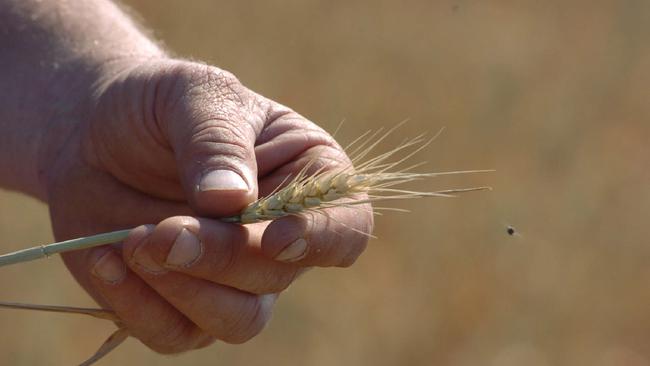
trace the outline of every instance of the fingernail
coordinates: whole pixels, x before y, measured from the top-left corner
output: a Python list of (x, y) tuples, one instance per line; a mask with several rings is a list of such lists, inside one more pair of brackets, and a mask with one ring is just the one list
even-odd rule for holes
[(149, 273), (154, 274), (161, 274), (167, 271), (153, 259), (150, 254), (145, 247), (146, 247), (146, 241), (142, 242), (135, 250), (133, 254), (133, 260), (137, 266)]
[(199, 184), (199, 191), (222, 190), (248, 190), (249, 188), (242, 176), (230, 170), (215, 170), (210, 172), (209, 172), (203, 176)]
[(275, 259), (279, 261), (290, 262), (294, 262), (303, 259), (307, 254), (307, 243), (305, 239), (301, 238), (292, 243), (280, 252), (275, 258)]
[(123, 261), (112, 251), (110, 251), (101, 257), (93, 267), (92, 273), (107, 283), (112, 284), (116, 284), (122, 281), (126, 275), (126, 267)]
[(177, 237), (170, 251), (166, 260), (166, 264), (175, 267), (188, 267), (198, 260), (203, 251), (202, 245), (197, 236), (188, 230), (183, 228)]

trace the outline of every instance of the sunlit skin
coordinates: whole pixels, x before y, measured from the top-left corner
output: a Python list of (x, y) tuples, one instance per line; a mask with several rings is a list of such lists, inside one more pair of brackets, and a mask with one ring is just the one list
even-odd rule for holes
[(171, 58), (138, 30), (124, 13), (109, 1), (0, 0), (0, 186), (37, 197), (49, 205), (54, 236), (60, 240), (137, 226), (123, 244), (64, 254), (64, 261), (76, 279), (101, 306), (112, 309), (132, 334), (157, 352), (175, 353), (203, 347), (218, 339), (235, 344), (257, 335), (268, 321), (279, 293), (290, 285), (304, 269), (314, 266), (349, 266), (364, 250), (372, 227), (372, 211), (340, 207), (328, 209), (326, 215), (288, 216), (269, 224), (239, 225), (222, 223), (214, 219), (235, 214), (260, 195), (268, 194), (289, 175), (313, 161), (346, 164), (345, 154), (329, 134), (296, 112), (246, 88), (234, 75), (211, 65)]

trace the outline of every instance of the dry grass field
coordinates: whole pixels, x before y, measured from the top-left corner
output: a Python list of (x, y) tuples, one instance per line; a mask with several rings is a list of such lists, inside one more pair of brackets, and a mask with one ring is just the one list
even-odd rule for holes
[[(491, 1), (453, 0), (431, 1), (219, 1), (127, 0), (153, 34), (177, 55), (203, 60), (234, 72), (248, 87), (292, 107), (332, 132), (342, 119), (346, 120), (338, 138), (343, 144), (367, 130), (411, 120), (391, 141), (447, 127), (442, 136), (418, 157), (426, 171), (494, 168), (497, 172), (478, 176), (446, 177), (413, 185), (423, 190), (474, 185), (492, 185), (494, 191), (473, 193), (454, 199), (421, 199), (395, 204), (413, 213), (390, 213), (377, 219), (376, 236), (357, 264), (349, 269), (312, 270), (281, 297), (273, 320), (263, 334), (245, 345), (221, 345), (175, 357), (156, 355), (132, 339), (98, 365), (342, 365), (539, 366), (562, 365), (631, 366), (650, 365), (650, 4), (646, 0), (559, 1)], [(72, 365), (92, 353), (113, 328), (109, 323), (81, 317), (0, 310), (0, 365)], [(93, 304), (68, 275), (59, 258), (1, 269), (0, 300), (85, 306)], [(0, 192), (0, 231), (3, 252), (52, 240), (46, 206), (14, 193)], [(513, 225), (520, 235), (508, 236), (506, 225)]]

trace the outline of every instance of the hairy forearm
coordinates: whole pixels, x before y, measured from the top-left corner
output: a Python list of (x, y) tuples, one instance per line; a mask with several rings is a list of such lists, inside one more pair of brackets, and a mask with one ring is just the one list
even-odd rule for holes
[(20, 191), (42, 199), (47, 199), (40, 173), (43, 155), (56, 154), (57, 147), (75, 129), (82, 115), (83, 104), (97, 88), (97, 84), (109, 78), (134, 60), (162, 56), (162, 51), (143, 34), (123, 12), (110, 1), (100, 0), (0, 0), (0, 187)]

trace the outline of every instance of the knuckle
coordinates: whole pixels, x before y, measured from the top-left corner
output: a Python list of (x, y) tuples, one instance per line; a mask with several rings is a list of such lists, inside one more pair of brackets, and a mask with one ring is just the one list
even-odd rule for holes
[(231, 325), (223, 340), (228, 343), (235, 344), (241, 344), (253, 338), (261, 332), (269, 319), (274, 300), (273, 299), (274, 295), (262, 295), (258, 296), (251, 296), (233, 317)]
[(204, 333), (203, 335), (197, 343), (194, 349), (199, 349), (207, 347), (213, 344), (217, 339), (217, 338), (207, 333)]
[(173, 64), (168, 71), (163, 73), (161, 82), (166, 86), (172, 89), (186, 93), (202, 92), (206, 90), (222, 93), (226, 95), (243, 87), (235, 75), (227, 71), (205, 64), (194, 62), (179, 61)]
[[(325, 170), (330, 170), (339, 169), (346, 166), (349, 166), (351, 163), (348, 156), (341, 149), (334, 146), (326, 145), (315, 145), (306, 151), (304, 155), (302, 165), (310, 164), (308, 172), (312, 173)], [(315, 155), (318, 159), (312, 159)]]
[(220, 111), (223, 107), (217, 107), (217, 111), (202, 117), (201, 121), (190, 127), (188, 142), (182, 154), (201, 160), (204, 164), (213, 165), (212, 162), (233, 167), (239, 166), (243, 163), (255, 160), (253, 145), (255, 133), (250, 125), (243, 119), (236, 116), (241, 111)]
[[(348, 248), (347, 252), (343, 256), (339, 265), (339, 267), (346, 268), (352, 266), (367, 247), (369, 240), (369, 235), (372, 231), (373, 223), (372, 215), (369, 213), (365, 215), (364, 220), (360, 221), (358, 231), (347, 243), (341, 243), (340, 245)], [(368, 235), (360, 234), (362, 233), (366, 233)]]
[(237, 262), (237, 260), (240, 254), (238, 248), (239, 246), (230, 241), (224, 241), (220, 240), (213, 243), (206, 243), (206, 245), (210, 245), (212, 253), (208, 256), (204, 256), (204, 260), (209, 262), (204, 264), (209, 268), (211, 278), (219, 279), (224, 277), (231, 273)]
[(246, 89), (232, 73), (208, 65), (198, 64), (193, 64), (193, 66), (188, 68), (187, 74), (180, 73), (185, 79), (186, 94), (193, 96), (200, 95), (214, 100), (223, 102), (227, 101), (234, 102), (238, 104), (245, 104), (247, 94)]
[(337, 237), (329, 239), (326, 243), (321, 242), (314, 246), (315, 248), (310, 254), (312, 258), (319, 266), (326, 267), (332, 267), (341, 266), (341, 252), (344, 245), (343, 239), (338, 235)]
[(283, 268), (277, 269), (263, 276), (252, 286), (250, 291), (256, 294), (261, 295), (277, 293), (286, 290), (296, 278), (300, 269), (296, 266), (291, 268)]
[(356, 261), (364, 250), (366, 246), (367, 240), (363, 239), (362, 240), (359, 245), (352, 245), (350, 250), (343, 257), (338, 267), (346, 268), (352, 266)]
[(274, 293), (278, 293), (287, 289), (293, 282), (297, 277), (300, 270), (299, 267), (295, 267), (290, 270), (286, 270), (282, 271), (277, 275), (276, 279), (267, 289), (266, 294)]
[(235, 143), (245, 141), (247, 137), (243, 129), (244, 127), (241, 123), (231, 118), (215, 119), (211, 117), (196, 123), (193, 127), (192, 131), (193, 142), (216, 141), (221, 141), (229, 143)]
[(189, 299), (200, 299), (202, 291), (201, 287), (197, 286), (191, 286), (187, 284), (192, 282), (192, 278), (187, 281), (169, 281), (166, 286), (167, 286), (166, 299), (174, 303), (183, 303), (187, 304)]
[(197, 336), (195, 326), (184, 319), (176, 319), (178, 320), (169, 322), (164, 330), (159, 332), (147, 339), (141, 339), (146, 345), (157, 353), (166, 354), (174, 354), (190, 350), (196, 348), (198, 342), (202, 341), (203, 339)]
[(207, 65), (201, 65), (199, 69), (199, 83), (203, 83), (211, 88), (226, 92), (235, 91), (241, 87), (241, 83), (235, 75), (228, 71)]
[(193, 127), (191, 133), (190, 154), (196, 155), (215, 156), (223, 155), (228, 156), (234, 159), (243, 160), (251, 158), (253, 153), (249, 143), (253, 138), (249, 138), (244, 130), (245, 127), (235, 122), (231, 119), (225, 119), (216, 121), (212, 118), (199, 123)]
[(256, 99), (253, 93), (240, 82), (235, 75), (227, 71), (208, 65), (194, 62), (178, 61), (163, 72), (155, 85), (156, 95), (158, 96), (156, 105), (160, 106), (171, 113), (191, 111), (195, 120), (225, 120), (254, 108)]

